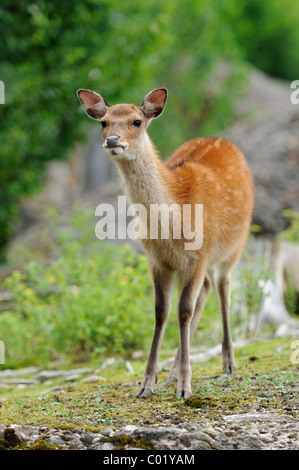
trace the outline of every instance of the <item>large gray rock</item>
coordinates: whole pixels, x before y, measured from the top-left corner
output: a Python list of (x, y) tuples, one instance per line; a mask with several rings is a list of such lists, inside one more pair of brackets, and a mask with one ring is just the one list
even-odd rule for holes
[(261, 226), (267, 234), (276, 234), (286, 227), (287, 222), (281, 213), (283, 209), (290, 208), (299, 212), (299, 106), (291, 103), (291, 94), (294, 90), (290, 88), (291, 83), (286, 82), (271, 78), (258, 71), (253, 71), (249, 77), (248, 86), (243, 98), (237, 105), (237, 110), (240, 114), (235, 124), (223, 134), (227, 138), (237, 145), (244, 152), (252, 171), (255, 184), (255, 204), (253, 222)]

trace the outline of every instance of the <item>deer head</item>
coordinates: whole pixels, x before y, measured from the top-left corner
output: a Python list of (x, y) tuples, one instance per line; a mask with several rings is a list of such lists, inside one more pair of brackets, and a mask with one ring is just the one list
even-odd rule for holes
[(137, 106), (133, 104), (119, 104), (111, 106), (106, 102), (104, 98), (97, 93), (93, 91), (82, 89), (77, 91), (78, 97), (87, 115), (93, 119), (100, 121), (102, 126), (103, 142), (103, 146), (110, 156), (131, 160), (138, 158), (138, 155), (142, 152), (142, 148), (148, 138), (146, 130), (151, 120), (160, 116), (165, 107), (167, 96), (167, 91), (164, 87), (152, 91), (146, 95), (141, 105)]

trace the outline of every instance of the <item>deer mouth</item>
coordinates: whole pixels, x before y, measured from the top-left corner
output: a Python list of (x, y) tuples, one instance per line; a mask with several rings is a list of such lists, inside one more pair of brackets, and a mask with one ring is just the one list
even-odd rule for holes
[(107, 142), (104, 146), (105, 150), (111, 155), (120, 155), (124, 153), (124, 152), (128, 147), (127, 145), (123, 144), (118, 144), (120, 143), (114, 144), (107, 144)]

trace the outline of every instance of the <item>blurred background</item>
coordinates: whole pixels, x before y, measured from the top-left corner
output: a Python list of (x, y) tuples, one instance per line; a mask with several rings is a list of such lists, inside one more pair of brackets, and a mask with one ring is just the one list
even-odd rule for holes
[[(219, 135), (230, 139), (243, 150), (252, 169), (256, 186), (256, 202), (252, 228), (255, 239), (271, 243), (271, 254), (274, 240), (281, 253), (285, 253), (278, 240), (286, 240), (295, 247), (299, 239), (299, 105), (291, 103), (291, 82), (299, 78), (299, 5), (290, 0), (243, 0), (212, 1), (206, 0), (144, 0), (140, 2), (133, 0), (86, 0), (20, 1), (2, 0), (0, 8), (1, 27), (0, 80), (5, 84), (5, 104), (0, 105), (0, 241), (1, 269), (0, 336), (7, 346), (6, 363), (15, 366), (56, 359), (67, 352), (77, 355), (123, 353), (148, 346), (152, 329), (147, 334), (140, 330), (142, 321), (152, 322), (152, 291), (145, 260), (133, 247), (113, 245), (94, 239), (94, 208), (102, 202), (114, 202), (122, 190), (107, 156), (102, 152), (100, 126), (86, 117), (76, 96), (76, 89), (85, 88), (97, 91), (111, 104), (122, 102), (141, 103), (145, 94), (155, 87), (168, 87), (169, 95), (166, 111), (161, 118), (150, 125), (149, 133), (163, 159), (187, 139), (205, 135)], [(263, 293), (260, 282), (272, 265), (268, 262), (256, 275), (254, 268), (246, 268), (247, 314), (260, 312)], [(298, 266), (292, 269), (288, 286), (280, 290), (288, 312), (295, 318), (298, 312)], [(249, 327), (237, 317), (233, 326), (245, 336)], [(283, 260), (279, 278), (281, 283), (290, 264)], [(210, 306), (211, 322), (220, 322), (213, 313), (216, 300), (212, 299)], [(292, 248), (288, 259), (297, 259), (297, 248)], [(169, 328), (176, 332), (176, 318)], [(168, 345), (175, 347), (175, 334)], [(260, 252), (270, 261), (263, 247)], [(216, 339), (208, 337), (209, 345)], [(198, 340), (203, 338), (200, 330)]]

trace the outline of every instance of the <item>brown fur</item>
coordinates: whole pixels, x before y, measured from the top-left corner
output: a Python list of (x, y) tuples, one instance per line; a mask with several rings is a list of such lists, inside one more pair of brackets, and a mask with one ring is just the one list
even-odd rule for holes
[[(141, 240), (147, 255), (155, 289), (156, 320), (153, 340), (145, 375), (137, 396), (146, 397), (152, 394), (157, 375), (159, 352), (170, 308), (170, 303), (175, 271), (178, 275), (180, 294), (178, 313), (180, 333), (180, 343), (174, 363), (166, 383), (177, 381), (177, 397), (188, 397), (191, 393), (191, 371), (189, 357), (189, 347), (210, 289), (209, 273), (213, 275), (219, 297), (223, 323), (223, 356), (224, 372), (231, 373), (236, 370), (229, 326), (229, 277), (230, 271), (239, 258), (247, 236), (253, 208), (253, 184), (249, 168), (243, 155), (232, 143), (220, 138), (196, 138), (180, 146), (165, 163), (161, 162), (146, 131), (150, 120), (160, 115), (164, 108), (168, 91), (164, 89), (158, 89), (148, 94), (140, 107), (124, 104), (109, 106), (101, 96), (87, 90), (79, 90), (78, 95), (86, 111), (90, 116), (105, 122), (106, 126), (103, 130), (104, 145), (112, 159), (116, 162), (128, 195), (132, 203), (141, 203), (149, 210), (151, 204), (178, 204), (181, 209), (184, 204), (203, 204), (203, 245), (198, 251), (184, 250), (184, 239), (170, 239)], [(107, 140), (108, 136), (117, 136), (118, 144), (115, 148), (108, 148)], [(133, 123), (137, 120), (143, 121), (138, 127)], [(149, 223), (148, 219), (139, 223)]]

